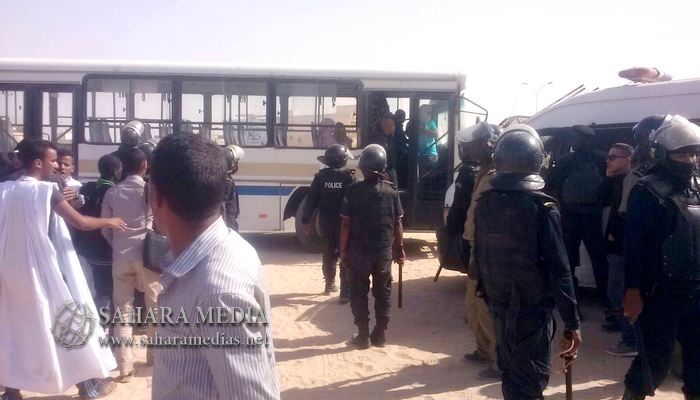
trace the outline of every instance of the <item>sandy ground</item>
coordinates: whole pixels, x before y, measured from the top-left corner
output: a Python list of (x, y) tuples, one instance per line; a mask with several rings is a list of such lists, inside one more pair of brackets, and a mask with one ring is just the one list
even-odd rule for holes
[[(462, 355), (475, 349), (475, 341), (464, 321), (463, 300), (466, 277), (453, 271), (443, 271), (437, 283), (432, 280), (438, 265), (435, 255), (435, 235), (427, 233), (408, 233), (406, 241), (407, 258), (403, 278), (403, 308), (397, 309), (398, 283), (394, 282), (392, 318), (387, 333), (387, 347), (359, 351), (349, 345), (348, 340), (355, 330), (349, 305), (338, 305), (337, 296), (322, 296), (323, 282), (320, 266), (321, 256), (307, 253), (300, 249), (292, 233), (244, 234), (256, 248), (264, 265), (272, 306), (273, 336), (282, 398), (286, 400), (329, 399), (501, 399), (500, 383), (479, 378), (476, 373), (486, 366), (462, 362)], [(619, 399), (623, 391), (623, 378), (632, 359), (604, 355), (604, 349), (619, 338), (617, 334), (601, 333), (600, 326), (604, 321), (602, 309), (584, 296), (582, 302), (584, 343), (573, 367), (574, 399)], [(108, 399), (150, 399), (151, 368), (145, 366), (145, 352), (137, 348), (137, 377), (127, 384), (121, 384)], [(653, 399), (682, 399), (681, 382), (670, 376)], [(565, 399), (564, 374), (553, 371), (546, 394), (548, 398)], [(25, 399), (50, 399), (59, 400), (76, 398), (77, 390), (73, 389), (63, 395), (46, 396), (23, 392)], [(395, 264), (394, 275), (398, 281), (398, 268)]]

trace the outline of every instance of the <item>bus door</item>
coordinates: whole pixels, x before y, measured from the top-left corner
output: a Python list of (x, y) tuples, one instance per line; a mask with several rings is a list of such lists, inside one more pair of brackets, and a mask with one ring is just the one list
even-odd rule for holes
[(79, 93), (79, 85), (11, 84), (9, 85), (0, 85), (0, 152), (5, 153), (13, 151), (18, 142), (27, 137), (40, 138), (51, 141), (63, 147), (71, 148), (75, 153), (77, 144), (73, 141), (75, 129), (73, 117), (75, 113), (73, 101)]
[(409, 142), (409, 153), (407, 169), (407, 188), (402, 197), (407, 228), (412, 229), (435, 229), (442, 221), (442, 205), (446, 191), (453, 179), (455, 136), (454, 138), (455, 124), (452, 100), (449, 94), (422, 95), (412, 96), (410, 103), (410, 116), (406, 129)]

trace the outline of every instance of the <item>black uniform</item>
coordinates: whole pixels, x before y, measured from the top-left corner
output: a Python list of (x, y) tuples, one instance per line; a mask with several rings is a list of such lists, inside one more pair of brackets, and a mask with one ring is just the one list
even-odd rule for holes
[(227, 227), (228, 227), (238, 232), (239, 228), (237, 218), (240, 215), (238, 192), (234, 181), (229, 177), (228, 177), (225, 184), (224, 194), (225, 220)]
[[(638, 320), (643, 346), (638, 357), (633, 362), (625, 378), (625, 386), (638, 396), (653, 395), (654, 391), (664, 380), (669, 371), (674, 343), (676, 339), (682, 346), (684, 391), (687, 399), (700, 399), (700, 257), (700, 206), (700, 189), (694, 179), (678, 179), (669, 166), (667, 159), (649, 175), (644, 177), (631, 191), (628, 203), (624, 247), (626, 273), (625, 282), (627, 287), (640, 289), (644, 305)], [(649, 374), (645, 374), (645, 362), (648, 366)]]
[(551, 344), (554, 332), (552, 312), (555, 304), (561, 315), (567, 330), (579, 330), (579, 320), (570, 269), (562, 237), (559, 211), (554, 199), (539, 192), (491, 189), (481, 194), (475, 209), (475, 222), (476, 236), (474, 252), (480, 280), (484, 285), (490, 311), (493, 317), (499, 367), (502, 372), (502, 390), (505, 399), (540, 399), (549, 379)]
[(475, 178), (478, 168), (464, 164), (460, 167), (458, 175), (455, 181), (455, 190), (453, 202), (447, 217), (447, 223), (446, 225), (448, 233), (452, 236), (459, 235), (461, 241), (460, 254), (460, 258), (465, 267), (468, 266), (470, 258), (470, 246), (468, 241), (462, 238), (468, 210), (471, 200), (472, 194), (475, 184)]
[(368, 299), (370, 276), (372, 276), (372, 293), (375, 299), (376, 330), (383, 332), (388, 325), (391, 302), (391, 276), (392, 248), (397, 221), (404, 215), (396, 187), (389, 181), (366, 179), (350, 186), (343, 202), (340, 213), (341, 217), (349, 219), (349, 234), (347, 268), (350, 287), (351, 308), (356, 326), (366, 325), (369, 321), (369, 310)]
[(563, 234), (575, 287), (578, 288), (578, 281), (574, 272), (575, 268), (579, 264), (579, 248), (582, 240), (588, 252), (592, 264), (597, 290), (609, 309), (609, 303), (607, 299), (607, 261), (605, 253), (605, 244), (602, 232), (602, 209), (597, 200), (598, 189), (602, 182), (604, 173), (606, 169), (604, 157), (600, 157), (593, 151), (585, 151), (581, 150), (562, 156), (548, 176), (546, 187), (548, 191), (561, 192), (560, 200), (562, 204), (561, 215)]
[[(302, 218), (302, 224), (308, 224), (315, 209), (319, 207), (319, 222), (321, 233), (324, 243), (324, 248), (322, 270), (327, 283), (334, 282), (336, 274), (336, 264), (338, 257), (340, 226), (340, 211), (342, 202), (348, 188), (354, 181), (354, 171), (343, 168), (332, 168), (328, 167), (319, 171), (315, 176), (308, 193)], [(345, 265), (340, 265), (341, 296), (347, 296), (347, 281), (345, 275)]]

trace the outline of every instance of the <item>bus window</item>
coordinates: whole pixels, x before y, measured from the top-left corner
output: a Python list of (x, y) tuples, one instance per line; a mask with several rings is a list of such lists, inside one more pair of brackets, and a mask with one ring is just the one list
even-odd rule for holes
[(55, 143), (66, 145), (72, 144), (73, 136), (73, 92), (43, 92), (42, 133), (42, 137)]
[(262, 146), (267, 145), (266, 111), (267, 85), (262, 82), (218, 81), (184, 81), (183, 86), (183, 118), (189, 119), (195, 133), (203, 133), (221, 145)]
[(110, 79), (94, 78), (87, 81), (86, 89), (87, 93), (85, 138), (88, 142), (99, 143), (118, 143), (120, 139), (120, 130), (129, 120), (138, 119), (146, 125), (145, 139), (159, 139), (172, 132), (172, 83), (168, 80), (144, 79)]
[(5, 91), (0, 91), (0, 151), (3, 153), (13, 151), (18, 142), (22, 140), (24, 133), (24, 92), (17, 90), (9, 90)]
[(277, 111), (275, 133), (277, 146), (288, 147), (326, 147), (330, 143), (342, 141), (354, 148), (358, 146), (357, 115), (357, 100), (359, 93), (359, 86), (354, 83), (281, 83), (277, 85)]

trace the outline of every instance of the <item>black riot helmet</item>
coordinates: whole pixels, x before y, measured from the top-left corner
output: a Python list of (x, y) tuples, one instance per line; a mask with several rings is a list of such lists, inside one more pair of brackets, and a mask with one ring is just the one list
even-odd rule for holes
[(694, 147), (700, 148), (700, 128), (683, 117), (678, 115), (675, 115), (667, 119), (666, 118), (664, 123), (650, 135), (649, 140), (650, 144), (655, 150), (655, 157), (659, 160), (668, 157), (669, 154), (685, 148)]
[(491, 186), (496, 189), (505, 190), (533, 191), (542, 189), (546, 183), (539, 174), (543, 158), (543, 144), (537, 132), (529, 126), (521, 124), (516, 124), (508, 127), (500, 136), (494, 145), (494, 164), (497, 172), (490, 179)]
[(370, 144), (365, 148), (361, 154), (358, 166), (363, 169), (374, 172), (377, 174), (383, 173), (386, 168), (387, 164), (387, 157), (385, 149), (381, 146), (377, 144)]
[(666, 122), (669, 122), (672, 117), (671, 115), (652, 114), (640, 120), (633, 128), (634, 140), (637, 146), (649, 145), (649, 137), (651, 133), (657, 130), (660, 126)]
[(121, 142), (120, 149), (134, 148), (138, 146), (141, 137), (145, 131), (145, 127), (143, 123), (137, 120), (133, 120), (128, 123), (122, 128), (121, 133)]
[(322, 163), (332, 168), (341, 168), (345, 166), (349, 157), (349, 153), (347, 148), (345, 145), (337, 144), (333, 144), (327, 148), (323, 156), (318, 156), (317, 159)]
[(136, 147), (141, 150), (142, 150), (145, 155), (146, 155), (147, 163), (150, 166), (152, 159), (153, 153), (156, 147), (155, 143), (151, 141), (147, 141), (147, 142), (141, 144)]
[(459, 156), (462, 163), (469, 165), (478, 165), (477, 161), (470, 158), (470, 146), (479, 139), (486, 138), (488, 143), (495, 140), (496, 136), (502, 132), (502, 130), (499, 126), (490, 124), (484, 121), (463, 129), (457, 132), (456, 136), (459, 143)]

